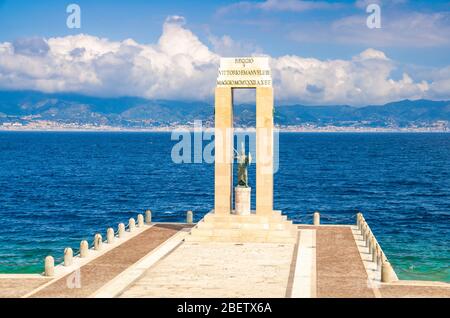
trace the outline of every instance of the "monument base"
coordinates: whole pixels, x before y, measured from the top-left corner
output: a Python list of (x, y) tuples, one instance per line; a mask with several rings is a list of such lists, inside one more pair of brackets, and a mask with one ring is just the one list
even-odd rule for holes
[(234, 213), (238, 215), (250, 215), (251, 209), (251, 188), (249, 187), (242, 187), (239, 186), (235, 187), (235, 208)]
[(280, 211), (273, 211), (272, 214), (260, 216), (254, 213), (247, 215), (227, 214), (229, 215), (217, 215), (212, 212), (208, 213), (191, 231), (185, 240), (189, 242), (222, 242), (245, 243), (291, 243), (296, 244), (298, 229), (285, 215), (282, 215)]

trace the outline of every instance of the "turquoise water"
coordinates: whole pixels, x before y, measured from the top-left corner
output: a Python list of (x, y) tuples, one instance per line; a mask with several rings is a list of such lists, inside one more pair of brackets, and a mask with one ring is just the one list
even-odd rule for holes
[[(2, 227), (0, 234), (0, 272), (31, 273), (42, 271), (42, 259), (51, 253), (60, 262), (64, 247), (71, 246), (76, 249), (82, 239), (92, 240), (93, 234), (125, 221), (148, 208), (152, 209), (155, 221), (184, 221), (186, 210), (193, 210), (197, 221), (213, 207), (213, 164), (174, 164), (171, 159), (171, 150), (176, 141), (171, 141), (170, 133), (112, 133), (0, 132), (0, 220)], [(311, 223), (313, 211), (320, 210), (323, 223), (353, 223), (356, 210), (362, 211), (398, 274), (402, 279), (421, 279), (450, 281), (450, 134), (398, 134), (282, 133), (280, 137), (279, 156), (279, 169), (275, 176), (275, 208), (281, 210), (297, 223)], [(250, 185), (255, 181), (253, 165), (249, 172)]]

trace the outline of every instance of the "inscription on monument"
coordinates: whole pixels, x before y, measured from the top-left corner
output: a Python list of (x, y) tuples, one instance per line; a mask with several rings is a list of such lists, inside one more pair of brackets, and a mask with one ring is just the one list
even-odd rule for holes
[(217, 81), (217, 87), (239, 87), (243, 88), (266, 87), (272, 87), (272, 82), (271, 71), (269, 65), (269, 57), (247, 57), (243, 58), (221, 58)]

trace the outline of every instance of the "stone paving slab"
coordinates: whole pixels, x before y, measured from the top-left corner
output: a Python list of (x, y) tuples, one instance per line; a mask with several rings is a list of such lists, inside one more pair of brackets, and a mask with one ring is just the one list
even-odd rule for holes
[(81, 267), (80, 272), (80, 282), (81, 288), (69, 288), (67, 282), (67, 276), (57, 280), (48, 286), (34, 294), (30, 297), (38, 297), (51, 298), (56, 297), (60, 298), (65, 297), (87, 297), (93, 293), (130, 266), (136, 262), (152, 250), (171, 237), (186, 226), (181, 224), (180, 225), (170, 224), (156, 224), (128, 241)]
[(322, 298), (338, 297), (342, 298), (355, 297), (362, 298), (375, 297), (373, 290), (368, 286), (368, 277), (360, 255), (350, 226), (322, 226), (314, 227), (308, 226), (299, 228), (312, 229), (316, 229), (316, 253), (317, 297)]
[(450, 285), (448, 284), (445, 286), (430, 286), (402, 284), (403, 280), (398, 282), (389, 284), (382, 284), (379, 288), (382, 297), (389, 298), (413, 298), (417, 297), (424, 298), (450, 298)]
[(201, 243), (185, 242), (148, 270), (144, 275), (125, 290), (119, 297), (198, 297), (202, 298), (209, 297), (244, 297), (285, 297), (286, 295), (294, 248), (294, 244), (248, 243), (241, 244), (212, 242), (208, 243)]
[(0, 278), (0, 298), (17, 298), (23, 296), (42, 285), (46, 283), (51, 279), (48, 278), (39, 278), (41, 277), (33, 278), (27, 278), (27, 275), (23, 275), (23, 278), (19, 277), (19, 273), (15, 278), (9, 278), (5, 276)]

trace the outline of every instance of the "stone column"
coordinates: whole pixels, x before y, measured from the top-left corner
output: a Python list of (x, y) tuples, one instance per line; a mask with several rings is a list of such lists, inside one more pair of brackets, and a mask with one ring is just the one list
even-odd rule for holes
[(257, 87), (256, 90), (256, 214), (261, 215), (270, 215), (273, 210), (273, 87)]
[(217, 87), (215, 91), (215, 192), (214, 213), (217, 215), (227, 215), (231, 213), (232, 207), (232, 170), (233, 148), (233, 130), (232, 91), (231, 87)]

